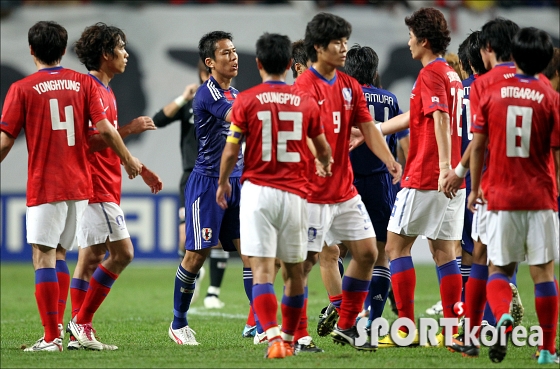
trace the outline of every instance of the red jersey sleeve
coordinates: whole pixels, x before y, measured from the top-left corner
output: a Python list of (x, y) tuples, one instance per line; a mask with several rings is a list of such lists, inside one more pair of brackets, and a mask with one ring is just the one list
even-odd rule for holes
[(480, 101), (480, 105), (476, 116), (476, 121), (473, 121), (471, 128), (472, 133), (478, 133), (488, 135), (488, 126), (487, 124), (488, 120), (488, 116), (487, 114), (489, 99), (485, 97)]
[(429, 115), (437, 110), (450, 114), (449, 103), (448, 105), (446, 86), (444, 78), (445, 76), (435, 70), (424, 68), (426, 69), (420, 76), (424, 87), (421, 92), (423, 109), (424, 115)]
[(107, 119), (106, 109), (103, 105), (103, 101), (98, 88), (89, 77), (84, 78), (84, 83), (89, 90), (88, 95), (88, 101), (86, 105), (89, 107), (89, 114), (91, 122), (93, 127), (99, 122), (104, 119)]
[(368, 106), (365, 99), (361, 86), (356, 82), (352, 84), (353, 93), (356, 98), (355, 112), (354, 123), (365, 123), (373, 121), (373, 119), (368, 109)]
[(25, 118), (25, 102), (24, 97), (18, 85), (15, 82), (9, 89), (4, 102), (2, 113), (0, 128), (14, 138), (17, 138), (23, 126)]
[(244, 94), (239, 94), (233, 104), (231, 112), (231, 124), (232, 124), (240, 128), (243, 132), (247, 132), (247, 122), (246, 113), (247, 109), (244, 108)]
[(320, 117), (320, 111), (316, 101), (309, 97), (307, 100), (308, 108), (308, 112), (309, 122), (308, 126), (307, 135), (310, 138), (314, 138), (325, 132), (324, 131), (324, 128), (321, 122)]
[(560, 148), (560, 94), (556, 94), (553, 103), (552, 113), (553, 115), (553, 128), (551, 140), (551, 147)]

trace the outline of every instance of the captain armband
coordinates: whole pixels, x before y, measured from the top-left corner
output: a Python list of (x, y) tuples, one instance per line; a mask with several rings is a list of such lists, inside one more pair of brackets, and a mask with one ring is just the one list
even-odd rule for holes
[(230, 142), (236, 144), (240, 144), (243, 138), (243, 131), (237, 126), (231, 123), (230, 128), (230, 129), (228, 133), (228, 138), (227, 136), (226, 142)]

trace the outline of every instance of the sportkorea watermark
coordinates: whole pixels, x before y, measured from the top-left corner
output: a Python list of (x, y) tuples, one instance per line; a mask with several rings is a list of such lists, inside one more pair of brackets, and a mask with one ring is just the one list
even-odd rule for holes
[[(397, 346), (410, 346), (414, 343), (423, 346), (437, 346), (439, 342), (436, 336), (440, 328), (450, 331), (459, 325), (457, 318), (441, 318), (437, 320), (433, 318), (419, 318), (417, 324), (408, 318), (399, 318), (390, 325), (385, 318), (381, 317), (376, 319), (371, 323), (370, 340), (371, 345), (377, 346), (380, 339), (388, 334)], [(463, 345), (481, 346), (506, 345), (508, 340), (508, 336), (503, 325), (499, 330), (489, 325), (481, 327), (479, 326), (471, 327), (469, 318), (465, 318)], [(511, 343), (517, 347), (526, 346), (538, 346), (543, 344), (543, 332), (541, 326), (533, 326), (529, 328), (520, 325), (512, 329), (511, 336)], [(366, 343), (367, 336), (366, 331), (367, 319), (360, 319), (357, 324), (359, 336), (355, 341), (356, 345), (360, 346)], [(410, 333), (418, 329), (418, 336), (414, 333), (401, 337), (398, 332), (401, 327), (406, 327)], [(453, 338), (450, 334), (445, 336), (444, 346), (451, 346)], [(480, 329), (480, 335), (476, 334)], [(414, 342), (417, 337), (418, 343)]]

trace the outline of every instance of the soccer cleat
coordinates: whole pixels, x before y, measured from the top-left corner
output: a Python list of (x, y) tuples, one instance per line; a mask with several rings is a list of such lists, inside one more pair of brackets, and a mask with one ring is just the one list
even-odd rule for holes
[(73, 335), (70, 335), (70, 339), (67, 345), (67, 350), (79, 350), (83, 347), (81, 345), (76, 339)]
[[(495, 344), (489, 348), (489, 357), (492, 362), (497, 363), (501, 362), (505, 358), (507, 350), (507, 345), (511, 335), (513, 328), (513, 317), (509, 314), (503, 314), (498, 323), (496, 327), (498, 334), (498, 338)], [(501, 337), (500, 330), (501, 332), (501, 327), (505, 327), (506, 337), (506, 343), (499, 342), (501, 341)]]
[(206, 309), (220, 309), (224, 307), (225, 303), (220, 300), (217, 296), (213, 295), (211, 296), (206, 296), (204, 300), (204, 305)]
[[(394, 342), (389, 334), (379, 340), (378, 345), (379, 348), (400, 347)], [(419, 344), (419, 339), (418, 332), (416, 329), (414, 338), (410, 346), (418, 346)], [(402, 330), (398, 330), (398, 334), (400, 338), (405, 338), (409, 335)]]
[(195, 335), (197, 333), (188, 326), (183, 327), (178, 329), (173, 329), (171, 322), (168, 332), (168, 334), (171, 340), (180, 345), (200, 345), (196, 340)]
[(102, 343), (98, 341), (95, 335), (95, 331), (90, 323), (82, 324), (78, 324), (71, 320), (68, 324), (68, 328), (70, 329), (71, 333), (79, 343), (82, 347), (93, 350), (115, 350), (119, 347), (112, 345), (107, 345)]
[[(445, 344), (445, 337), (443, 333), (441, 332), (436, 335), (437, 344), (435, 346), (431, 346), (428, 342), (425, 346), (426, 347), (440, 347), (438, 348), (446, 347)], [(453, 337), (453, 339), (459, 337), (459, 334), (454, 334)]]
[(442, 301), (438, 301), (437, 303), (432, 306), (432, 307), (427, 309), (426, 312), (429, 315), (441, 315), (443, 314), (443, 310)]
[(521, 301), (520, 295), (516, 286), (512, 283), (509, 284), (512, 290), (512, 299), (510, 307), (510, 313), (514, 320), (513, 326), (515, 327), (519, 326), (522, 322), (524, 314), (524, 308)]
[(198, 298), (200, 294), (202, 283), (201, 283), (204, 278), (205, 274), (205, 270), (204, 266), (202, 266), (199, 271), (195, 279), (195, 287), (191, 301), (191, 303), (195, 302)]
[(258, 333), (255, 328), (255, 335), (253, 339), (253, 343), (256, 345), (257, 345), (268, 342), (268, 340), (266, 332)]
[(367, 341), (362, 345), (356, 345), (355, 341), (359, 336), (356, 326), (351, 327), (350, 329), (342, 330), (335, 325), (334, 329), (331, 333), (332, 338), (334, 343), (344, 345), (348, 344), (357, 350), (362, 351), (376, 351), (377, 347), (372, 345)]
[(320, 353), (325, 351), (318, 347), (317, 347), (313, 340), (311, 336), (306, 336), (301, 338), (295, 343), (294, 352), (296, 354), (300, 354), (298, 353), (303, 352)]
[(557, 353), (553, 354), (551, 354), (549, 350), (541, 350), (538, 357), (538, 364), (552, 364), (556, 363), (556, 364), (560, 363), (559, 358)]
[(462, 334), (453, 338), (452, 345), (447, 347), (449, 351), (461, 353), (463, 357), (478, 357), (480, 352), (480, 347), (473, 345), (464, 345), (464, 335)]
[(273, 359), (285, 358), (287, 355), (285, 343), (280, 340), (276, 340), (270, 344), (267, 349), (267, 351), (264, 358)]
[(52, 352), (59, 352), (63, 351), (62, 343), (62, 339), (58, 338), (56, 338), (51, 342), (47, 342), (42, 338), (41, 338), (32, 346), (23, 350), (26, 352), (37, 352), (41, 351)]
[(317, 326), (317, 332), (319, 336), (326, 336), (332, 332), (335, 325), (337, 321), (339, 316), (336, 307), (330, 302), (329, 305), (322, 309)]
[(242, 335), (243, 338), (252, 338), (255, 336), (257, 327), (256, 326), (251, 326), (246, 324), (243, 330)]
[(293, 343), (289, 343), (285, 341), (283, 342), (286, 352), (286, 357), (291, 356), (297, 355), (296, 354), (295, 349)]

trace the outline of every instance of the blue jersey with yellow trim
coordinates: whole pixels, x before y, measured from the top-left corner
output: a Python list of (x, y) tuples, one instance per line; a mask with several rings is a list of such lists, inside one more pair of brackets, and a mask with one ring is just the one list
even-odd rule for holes
[[(370, 113), (375, 123), (386, 121), (401, 113), (396, 96), (388, 91), (369, 85), (367, 86), (362, 86), (363, 93)], [(388, 171), (385, 165), (364, 143), (349, 153), (354, 174), (359, 175), (369, 175)], [(397, 140), (399, 138), (396, 134), (391, 134), (386, 136), (387, 145), (396, 158)]]
[[(211, 76), (208, 80), (199, 87), (193, 99), (193, 111), (195, 118), (195, 132), (198, 143), (198, 154), (193, 171), (206, 176), (215, 177), (219, 177), (220, 164), (222, 154), (226, 141), (230, 123), (225, 120), (239, 91), (232, 87), (226, 90), (222, 89), (216, 80)], [(241, 148), (238, 155), (238, 161), (230, 177), (241, 177), (243, 166), (243, 157)]]

